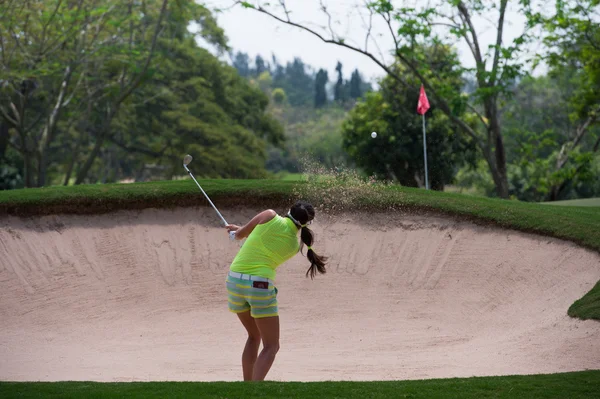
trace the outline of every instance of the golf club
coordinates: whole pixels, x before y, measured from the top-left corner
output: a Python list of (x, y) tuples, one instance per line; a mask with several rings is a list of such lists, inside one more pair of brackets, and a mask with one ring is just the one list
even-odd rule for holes
[[(221, 219), (225, 226), (229, 225), (213, 203), (205, 192), (195, 178), (192, 173), (189, 169), (188, 166), (194, 158), (189, 154), (184, 157), (183, 164), (184, 167), (196, 184), (200, 189), (206, 198), (217, 213), (218, 215)], [(235, 232), (231, 231), (229, 234), (231, 240), (235, 240)]]

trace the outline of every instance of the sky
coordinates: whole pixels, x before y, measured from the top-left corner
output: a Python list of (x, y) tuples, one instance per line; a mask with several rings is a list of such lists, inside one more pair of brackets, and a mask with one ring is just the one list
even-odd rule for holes
[[(309, 33), (277, 21), (252, 9), (246, 9), (238, 5), (231, 7), (233, 0), (206, 0), (205, 4), (212, 9), (222, 9), (216, 15), (218, 23), (225, 31), (233, 50), (247, 52), (253, 60), (258, 53), (269, 61), (273, 53), (282, 65), (296, 57), (301, 57), (303, 61), (317, 69), (323, 68), (329, 71), (330, 82), (335, 77), (335, 66), (339, 60), (343, 65), (345, 78), (349, 78), (352, 71), (357, 67), (365, 79), (372, 80), (383, 77), (385, 73), (375, 62), (364, 55), (335, 45), (326, 43)], [(361, 6), (364, 0), (322, 0), (332, 16), (332, 29), (348, 42), (364, 48), (369, 17)], [(319, 0), (287, 0), (288, 9), (292, 11), (291, 16), (292, 20), (306, 23), (320, 33), (328, 34), (328, 18), (319, 8)], [(392, 59), (388, 52), (393, 48), (391, 36), (383, 19), (374, 17), (372, 21), (371, 37), (375, 37), (378, 49), (373, 41), (369, 42), (368, 47), (389, 65)], [(497, 14), (492, 14), (483, 18), (474, 19), (475, 28), (480, 36), (482, 48), (495, 42)], [(506, 15), (504, 41), (506, 43), (522, 33), (525, 19), (511, 8)], [(462, 42), (458, 47), (460, 58), (466, 66), (474, 66), (473, 58), (466, 44)], [(271, 0), (271, 9), (282, 15), (281, 9), (274, 6), (279, 1)], [(392, 2), (396, 5), (411, 3), (411, 0)]]

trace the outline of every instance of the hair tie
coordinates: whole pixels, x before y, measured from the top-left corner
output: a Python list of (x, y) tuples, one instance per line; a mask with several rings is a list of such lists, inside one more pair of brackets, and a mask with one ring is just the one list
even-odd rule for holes
[(312, 250), (312, 247), (307, 245), (307, 250)]

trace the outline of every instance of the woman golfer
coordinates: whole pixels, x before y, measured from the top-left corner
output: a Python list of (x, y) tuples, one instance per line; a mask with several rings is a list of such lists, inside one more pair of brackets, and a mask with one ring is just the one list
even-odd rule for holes
[[(299, 252), (298, 231), (302, 241), (307, 247), (307, 257), (311, 264), (306, 275), (315, 276), (316, 272), (325, 273), (325, 262), (327, 258), (318, 256), (311, 247), (313, 243), (313, 233), (307, 226), (314, 218), (315, 212), (312, 205), (303, 201), (297, 201), (284, 218), (272, 210), (266, 210), (256, 215), (245, 226), (226, 225), (228, 232), (235, 231), (236, 240), (247, 239), (231, 264), (226, 283), (228, 294), (228, 306), (230, 311), (237, 314), (248, 334), (248, 338), (242, 356), (242, 364), (244, 380), (264, 380), (272, 365), (279, 348), (279, 323), (277, 299), (277, 289), (274, 284), (276, 268)], [(262, 339), (263, 349), (258, 356), (258, 350)]]

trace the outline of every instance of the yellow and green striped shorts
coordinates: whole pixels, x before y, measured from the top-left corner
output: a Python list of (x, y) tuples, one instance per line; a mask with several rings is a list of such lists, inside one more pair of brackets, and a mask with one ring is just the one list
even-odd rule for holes
[(231, 312), (236, 313), (240, 313), (250, 311), (253, 318), (260, 318), (278, 316), (277, 289), (269, 279), (233, 272), (229, 272), (226, 283), (228, 294), (228, 307)]

